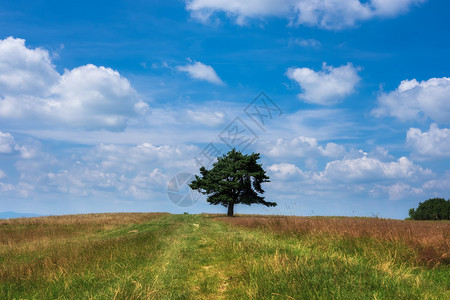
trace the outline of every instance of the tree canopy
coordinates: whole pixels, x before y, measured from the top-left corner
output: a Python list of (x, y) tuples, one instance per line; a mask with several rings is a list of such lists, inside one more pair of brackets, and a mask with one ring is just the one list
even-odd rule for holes
[(261, 204), (269, 207), (278, 205), (274, 202), (266, 202), (264, 197), (259, 194), (265, 193), (260, 184), (265, 182), (269, 182), (269, 178), (266, 174), (266, 172), (257, 161), (260, 157), (260, 153), (253, 153), (249, 155), (245, 155), (234, 149), (221, 157), (220, 156), (209, 171), (204, 167), (199, 168), (201, 176), (196, 175), (195, 178), (189, 185), (191, 189), (197, 190), (203, 194), (208, 195), (207, 201), (211, 204), (216, 205), (220, 204), (228, 208), (227, 216), (234, 216), (234, 204), (243, 204), (247, 205), (256, 204)]
[(433, 198), (427, 200), (424, 202), (419, 202), (419, 205), (417, 209), (411, 208), (409, 211), (409, 216), (414, 220), (450, 220), (450, 200), (446, 200), (443, 198)]

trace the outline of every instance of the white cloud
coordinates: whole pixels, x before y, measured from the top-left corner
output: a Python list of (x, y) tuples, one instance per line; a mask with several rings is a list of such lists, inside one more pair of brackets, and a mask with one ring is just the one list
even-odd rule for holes
[[(441, 193), (450, 189), (446, 185), (449, 181), (450, 175), (436, 181), (435, 175), (432, 171), (415, 164), (406, 157), (401, 157), (396, 160), (385, 161), (372, 157), (364, 151), (358, 152), (360, 157), (329, 161), (322, 171), (304, 171), (294, 164), (290, 163), (283, 163), (273, 164), (267, 167), (268, 173), (273, 180), (270, 184), (272, 191), (286, 195), (303, 198), (311, 196), (315, 199), (332, 198), (337, 199), (342, 198), (367, 197), (368, 201), (375, 198), (396, 200), (407, 197), (421, 197), (426, 194)], [(370, 153), (377, 155), (381, 153), (384, 158), (392, 157), (380, 148)]]
[(261, 145), (263, 149), (261, 152), (270, 157), (315, 157), (319, 156), (332, 157), (340, 157), (344, 155), (346, 151), (344, 147), (340, 145), (333, 143), (327, 143), (325, 147), (319, 145), (315, 138), (300, 136), (290, 139), (277, 139), (276, 142), (272, 142)]
[(50, 172), (46, 174), (48, 182), (48, 186), (53, 188), (60, 193), (82, 196), (107, 194), (111, 194), (123, 196), (131, 196), (135, 198), (143, 198), (150, 199), (150, 195), (154, 189), (161, 189), (165, 188), (168, 176), (156, 168), (147, 172), (142, 172), (124, 175), (119, 172), (106, 171), (90, 166), (91, 167), (81, 165), (72, 167), (68, 170), (63, 169), (56, 172)]
[(335, 0), (301, 0), (297, 1), (293, 1), (297, 15), (296, 21), (293, 23), (311, 26), (316, 26), (328, 29), (340, 29), (354, 26), (357, 21), (372, 18), (374, 15), (374, 10), (366, 3), (362, 3), (358, 0), (349, 0), (345, 1)]
[(166, 191), (169, 178), (181, 170), (191, 172), (197, 171), (193, 157), (199, 150), (196, 146), (182, 145), (175, 146), (167, 145), (156, 146), (149, 143), (144, 143), (134, 146), (100, 145), (94, 148), (76, 165), (69, 168), (68, 173), (63, 175), (62, 181), (54, 183), (57, 186), (64, 187), (69, 184), (71, 180), (75, 180), (78, 185), (84, 188), (73, 192), (78, 193), (86, 191), (93, 193), (102, 189), (106, 189), (110, 191), (114, 191), (124, 196), (128, 195), (140, 199), (148, 197), (155, 190), (162, 191)]
[(148, 104), (142, 101), (139, 101), (134, 104), (134, 111), (139, 114), (141, 115), (145, 115), (149, 113), (150, 112), (150, 108)]
[(376, 17), (392, 17), (405, 12), (413, 5), (417, 5), (427, 0), (371, 0), (367, 1), (353, 0), (348, 0), (344, 1), (340, 0), (186, 0), (186, 9), (190, 11), (193, 17), (203, 22), (210, 20), (212, 15), (217, 12), (223, 12), (235, 20), (236, 23), (242, 25), (250, 18), (261, 18), (267, 16), (274, 16), (285, 17), (291, 20), (291, 24), (300, 25), (315, 26), (328, 29), (340, 29), (353, 26), (358, 22)]
[(450, 172), (448, 169), (443, 175), (436, 179), (433, 179), (428, 181), (423, 184), (423, 189), (429, 194), (432, 196), (437, 197), (442, 197), (446, 195), (447, 195), (447, 199), (450, 192)]
[(398, 14), (403, 13), (407, 11), (411, 5), (416, 5), (424, 2), (428, 0), (371, 0), (371, 4), (374, 8), (374, 14), (382, 16), (394, 16)]
[(156, 146), (149, 143), (143, 143), (134, 146), (126, 145), (108, 145), (102, 144), (80, 151), (73, 151), (62, 159), (41, 152), (38, 156), (31, 157), (24, 160), (18, 160), (15, 164), (16, 169), (19, 174), (18, 178), (11, 178), (12, 183), (0, 183), (0, 190), (7, 190), (14, 194), (24, 197), (55, 193), (69, 194), (75, 196), (87, 197), (96, 196), (109, 196), (114, 195), (118, 197), (136, 199), (150, 199), (155, 192), (165, 193), (167, 189), (167, 183), (170, 177), (181, 171), (190, 172), (197, 172), (198, 170), (193, 157), (200, 151), (196, 146), (186, 145), (166, 145)]
[(25, 40), (9, 37), (0, 41), (0, 95), (37, 96), (49, 96), (49, 87), (57, 83), (60, 76), (52, 64), (48, 51), (40, 48), (32, 49), (28, 49), (25, 45)]
[(15, 144), (14, 138), (11, 134), (7, 133), (4, 133), (0, 131), (0, 153), (8, 153), (12, 152), (13, 149)]
[(334, 181), (350, 182), (382, 180), (389, 179), (400, 179), (415, 180), (427, 177), (432, 174), (431, 170), (423, 168), (415, 164), (406, 157), (401, 157), (396, 161), (388, 162), (384, 162), (374, 158), (364, 156), (360, 158), (339, 160), (328, 162), (321, 176)]
[(384, 93), (378, 97), (378, 107), (371, 112), (377, 117), (388, 116), (392, 116), (404, 121), (410, 121), (422, 117), (427, 117), (437, 122), (446, 124), (450, 124), (450, 95), (450, 78), (445, 77), (441, 78), (432, 78), (428, 80), (419, 82), (415, 79), (402, 81), (398, 88), (394, 91), (388, 93)]
[(194, 164), (195, 165), (193, 157), (200, 151), (196, 146), (186, 145), (166, 145), (156, 146), (149, 143), (143, 143), (135, 146), (131, 146), (108, 144), (109, 145), (102, 144), (95, 147), (84, 159), (92, 164), (97, 164), (101, 166), (103, 171), (128, 172), (147, 172), (152, 167), (156, 165), (160, 167), (164, 166), (164, 169), (185, 168), (193, 169)]
[(270, 129), (271, 135), (275, 137), (271, 140), (275, 140), (280, 137), (290, 137), (301, 133), (302, 136), (317, 138), (319, 140), (335, 140), (345, 138), (347, 138), (349, 133), (349, 128), (353, 128), (358, 125), (356, 124), (353, 116), (351, 116), (349, 111), (345, 109), (329, 108), (324, 107), (316, 109), (303, 109), (290, 113), (285, 113), (282, 118), (284, 122), (272, 122)]
[(38, 143), (33, 141), (33, 142), (29, 141), (25, 144), (19, 145), (15, 140), (13, 136), (9, 133), (4, 133), (0, 131), (0, 153), (10, 153), (15, 150), (20, 152), (22, 158), (32, 158), (36, 156), (39, 151)]
[(0, 169), (0, 179), (2, 179), (6, 177), (6, 173)]
[(11, 192), (15, 190), (15, 189), (14, 185), (7, 183), (7, 184), (0, 182), (0, 191), (5, 192)]
[(90, 129), (105, 128), (113, 130), (126, 128), (127, 120), (135, 114), (135, 104), (141, 105), (137, 94), (128, 81), (117, 72), (109, 68), (87, 65), (65, 72), (61, 78), (60, 83), (53, 88), (53, 95), (58, 101), (50, 104), (58, 113), (60, 119), (76, 127)]
[(384, 148), (380, 146), (376, 146), (376, 148), (367, 154), (367, 157), (372, 158), (374, 158), (383, 161), (387, 160), (391, 160), (394, 158), (390, 153), (389, 155), (389, 151)]
[(322, 45), (321, 44), (318, 40), (312, 39), (295, 39), (295, 41), (294, 42), (300, 46), (306, 48), (318, 48)]
[(193, 63), (182, 66), (177, 66), (177, 70), (188, 73), (190, 77), (194, 78), (195, 79), (204, 80), (213, 83), (223, 85), (223, 81), (219, 78), (215, 71), (211, 66), (203, 64), (204, 63), (198, 62), (193, 62)]
[(320, 153), (324, 156), (329, 157), (339, 157), (345, 154), (346, 151), (344, 146), (333, 143), (327, 143), (325, 147), (326, 148), (324, 148), (320, 146), (319, 149)]
[(440, 130), (436, 123), (431, 124), (428, 132), (423, 132), (417, 128), (410, 128), (407, 133), (407, 136), (406, 140), (408, 145), (412, 147), (415, 154), (424, 157), (450, 157), (450, 129), (444, 128)]
[(279, 163), (281, 164), (276, 164), (270, 165), (267, 169), (269, 172), (269, 174), (277, 179), (284, 180), (292, 180), (299, 179), (299, 176), (303, 177), (305, 176), (303, 172), (303, 171), (293, 164), (287, 163)]
[(34, 158), (38, 156), (40, 152), (38, 145), (28, 144), (26, 145), (16, 145), (14, 149), (15, 150), (20, 152), (22, 158), (27, 159), (29, 159)]
[(245, 23), (245, 19), (251, 17), (261, 17), (267, 15), (285, 15), (291, 7), (291, 1), (287, 0), (280, 0), (276, 1), (270, 0), (233, 0), (229, 1), (225, 0), (186, 0), (186, 9), (190, 11), (193, 17), (202, 21), (207, 21), (214, 12), (219, 12), (221, 11), (226, 13), (234, 18), (237, 24), (243, 25)]
[(404, 198), (408, 196), (419, 195), (423, 193), (423, 189), (421, 188), (416, 188), (404, 183), (397, 183), (395, 184), (387, 187), (387, 191), (390, 199), (392, 200), (396, 200)]
[(221, 124), (224, 122), (224, 118), (225, 114), (223, 112), (213, 111), (194, 111), (189, 109), (185, 112), (187, 112), (187, 118), (197, 123), (199, 123), (208, 126), (216, 126)]
[(25, 41), (20, 39), (8, 38), (0, 41), (0, 87), (4, 87), (0, 91), (0, 115), (3, 119), (15, 122), (19, 125), (25, 123), (35, 127), (60, 125), (91, 130), (123, 130), (127, 125), (128, 120), (136, 116), (138, 112), (144, 112), (148, 109), (148, 105), (140, 100), (138, 95), (127, 79), (123, 78), (118, 72), (108, 68), (95, 66), (91, 64), (65, 71), (63, 75), (59, 74), (51, 63), (48, 52), (41, 49), (28, 49), (25, 45)]
[(450, 171), (446, 171), (444, 174), (435, 179), (428, 180), (424, 183), (416, 186), (400, 182), (383, 188), (382, 189), (386, 190), (391, 200), (395, 200), (405, 198), (409, 198), (419, 196), (424, 199), (435, 197), (444, 197), (450, 193)]
[(354, 67), (350, 62), (346, 65), (335, 68), (324, 63), (322, 67), (322, 71), (315, 72), (314, 70), (307, 68), (289, 68), (286, 73), (289, 78), (296, 81), (302, 89), (303, 93), (299, 94), (299, 98), (307, 102), (323, 105), (332, 105), (338, 103), (345, 97), (355, 92), (355, 85), (361, 80), (357, 73), (360, 68)]

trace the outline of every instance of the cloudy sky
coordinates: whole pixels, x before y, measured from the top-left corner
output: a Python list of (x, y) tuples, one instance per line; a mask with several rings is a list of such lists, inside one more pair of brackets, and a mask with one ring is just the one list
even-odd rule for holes
[(177, 197), (168, 198), (168, 190), (181, 197), (188, 192), (182, 183), (187, 174), (197, 173), (200, 165), (210, 165), (211, 156), (235, 147), (246, 153), (258, 152), (271, 180), (265, 187), (267, 200), (278, 202), (277, 208), (237, 206), (235, 212), (307, 215), (351, 215), (405, 218), (409, 208), (433, 196), (450, 198), (450, 2), (445, 0), (160, 0), (109, 1), (3, 0), (0, 4), (0, 210), (52, 214), (128, 211), (166, 211), (174, 213), (225, 212), (224, 207), (208, 205), (203, 197), (189, 207), (176, 206)]

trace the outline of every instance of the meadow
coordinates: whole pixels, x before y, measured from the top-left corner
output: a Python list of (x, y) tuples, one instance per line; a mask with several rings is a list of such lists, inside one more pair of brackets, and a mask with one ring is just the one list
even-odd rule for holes
[(243, 215), (231, 218), (220, 215), (175, 215), (160, 213), (123, 213), (119, 214), (95, 214), (0, 220), (0, 299), (310, 299), (450, 299), (450, 222), (406, 221), (371, 218), (265, 216)]

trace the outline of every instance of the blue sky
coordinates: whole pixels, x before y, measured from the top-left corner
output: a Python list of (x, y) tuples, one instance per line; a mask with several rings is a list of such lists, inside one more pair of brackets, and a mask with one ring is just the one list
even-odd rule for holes
[[(431, 197), (450, 197), (450, 37), (449, 2), (441, 0), (379, 0), (357, 1), (313, 0), (249, 1), (238, 0), (134, 1), (7, 1), (0, 2), (0, 210), (53, 214), (126, 211), (165, 211), (176, 213), (224, 212), (224, 207), (208, 205), (203, 198), (190, 207), (179, 207), (170, 201), (166, 190), (173, 177), (181, 173), (197, 173), (198, 161), (213, 146), (224, 152), (231, 144), (246, 153), (258, 152), (271, 180), (265, 187), (267, 200), (278, 202), (277, 208), (237, 206), (235, 212), (307, 215), (355, 215), (406, 218), (408, 209)], [(240, 139), (229, 138), (235, 129), (241, 133)]]

